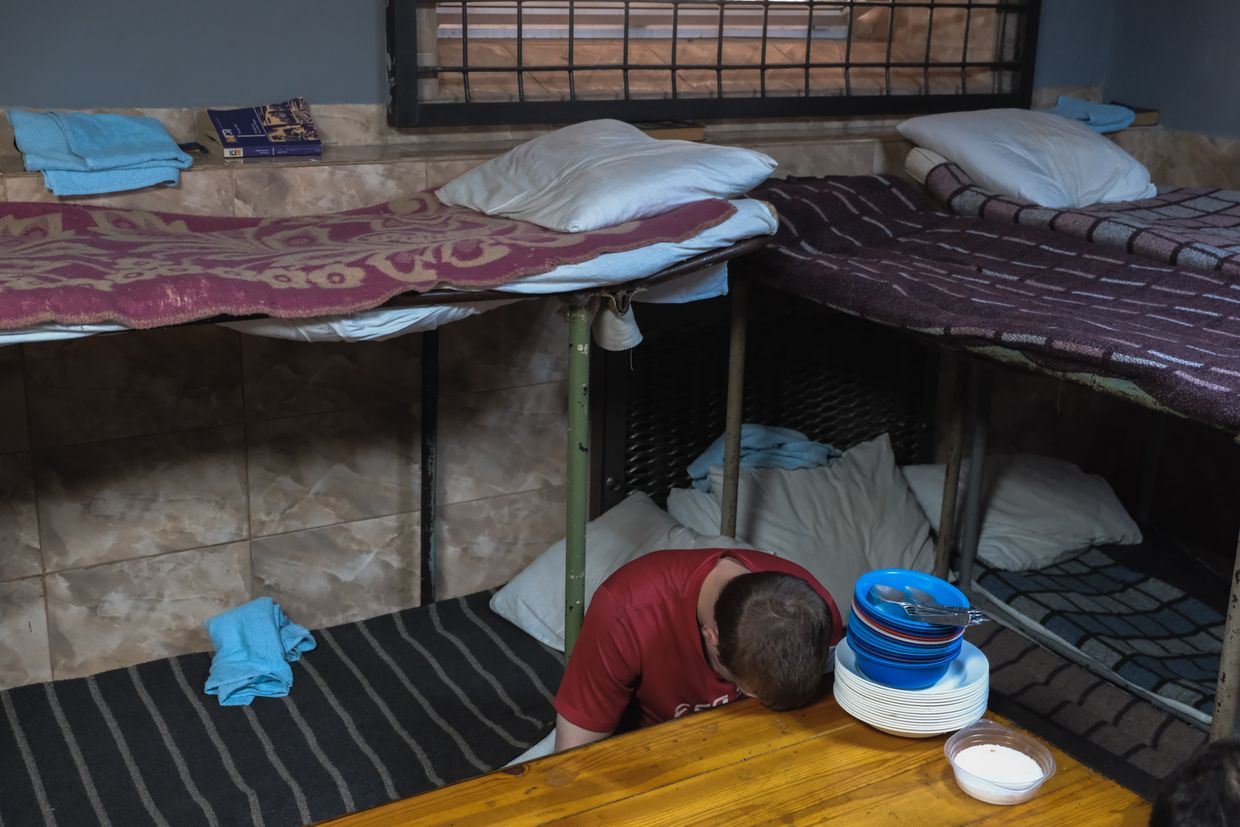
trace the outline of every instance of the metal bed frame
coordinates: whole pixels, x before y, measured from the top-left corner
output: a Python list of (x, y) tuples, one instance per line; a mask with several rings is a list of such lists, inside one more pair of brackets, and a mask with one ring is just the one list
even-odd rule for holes
[[(1052, 369), (1038, 364), (1019, 351), (994, 345), (962, 346), (947, 345), (928, 336), (908, 332), (918, 340), (956, 356), (959, 362), (941, 372), (947, 386), (941, 389), (948, 407), (947, 458), (939, 533), (936, 544), (934, 574), (945, 578), (948, 573), (951, 552), (958, 538), (959, 557), (958, 580), (972, 599), (975, 595), (973, 573), (981, 527), (982, 485), (989, 430), (991, 381), (990, 364), (996, 363), (1069, 381), (1156, 411), (1191, 418), (1156, 401), (1131, 382), (1090, 372)], [(735, 537), (741, 406), (744, 372), (744, 353), (747, 306), (745, 284), (733, 284), (733, 310), (729, 373), (725, 467), (725, 489), (722, 495), (721, 534)], [(1234, 734), (1240, 712), (1240, 541), (1238, 537), (1231, 582), (1210, 735), (1214, 741)], [(971, 442), (972, 465), (965, 492), (965, 504), (959, 529), (955, 524), (961, 466), (966, 438)], [(972, 429), (966, 428), (966, 408), (972, 412)], [(1240, 435), (1233, 434), (1233, 439), (1240, 444)]]

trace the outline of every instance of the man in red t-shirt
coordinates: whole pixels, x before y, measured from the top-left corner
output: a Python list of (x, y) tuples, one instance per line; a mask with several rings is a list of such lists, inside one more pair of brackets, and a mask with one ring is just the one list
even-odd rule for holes
[(556, 751), (607, 738), (633, 713), (639, 727), (660, 722), (749, 695), (778, 710), (800, 707), (817, 698), (829, 646), (840, 639), (841, 619), (831, 595), (802, 567), (768, 553), (741, 549), (660, 550), (637, 559), (616, 570), (595, 592), (557, 694)]

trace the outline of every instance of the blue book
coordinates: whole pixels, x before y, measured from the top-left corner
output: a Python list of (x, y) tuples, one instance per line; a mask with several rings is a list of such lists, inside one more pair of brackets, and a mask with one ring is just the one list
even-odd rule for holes
[(281, 103), (227, 110), (207, 109), (205, 114), (210, 126), (203, 130), (207, 139), (219, 145), (225, 158), (266, 157), (321, 154), (322, 145), (307, 103), (300, 97)]

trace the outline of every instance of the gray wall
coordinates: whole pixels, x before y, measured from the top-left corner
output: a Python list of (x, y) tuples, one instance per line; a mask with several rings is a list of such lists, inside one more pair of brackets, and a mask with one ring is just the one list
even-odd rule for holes
[[(144, 106), (153, 107), (247, 104), (302, 95), (314, 103), (377, 103), (384, 100), (383, 0), (212, 0), (192, 5), (181, 0), (0, 0), (0, 106), (67, 108)], [(1099, 85), (1105, 77), (1107, 41), (1114, 0), (1045, 0), (1037, 80), (1039, 86)]]
[(1240, 30), (1240, 4), (1233, 0), (1186, 0), (1174, 4), (1165, 0), (1123, 0), (1122, 13), (1116, 15), (1106, 93), (1109, 98), (1160, 109), (1162, 123), (1169, 128), (1228, 137), (1240, 137), (1240, 49), (1235, 39)]
[(383, 0), (210, 0), (194, 4), (179, 0), (0, 0), (0, 106), (79, 108), (143, 106), (156, 107), (249, 104), (301, 95), (317, 103), (376, 103), (384, 100)]
[(1100, 86), (1106, 81), (1107, 77), (1113, 22), (1116, 6), (1115, 0), (1043, 0), (1035, 74), (1035, 87)]

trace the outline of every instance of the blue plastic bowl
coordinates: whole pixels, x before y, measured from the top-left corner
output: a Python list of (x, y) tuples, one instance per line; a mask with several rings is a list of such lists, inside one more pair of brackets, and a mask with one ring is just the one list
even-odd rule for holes
[(909, 619), (900, 607), (871, 599), (869, 592), (874, 584), (884, 584), (899, 588), (913, 586), (927, 592), (938, 602), (944, 605), (966, 607), (970, 605), (967, 597), (958, 588), (939, 578), (917, 571), (901, 569), (878, 569), (866, 573), (857, 579), (854, 589), (854, 600), (880, 615), (896, 629), (914, 634), (925, 634), (941, 627)]
[(927, 665), (939, 663), (948, 663), (956, 657), (962, 649), (963, 641), (956, 641), (949, 647), (929, 653), (918, 653), (894, 649), (880, 642), (860, 636), (850, 628), (846, 638), (854, 649), (861, 650), (873, 657), (890, 661), (894, 663), (919, 664)]
[(850, 608), (853, 613), (861, 615), (875, 623), (921, 641), (932, 643), (934, 638), (941, 637), (945, 634), (959, 633), (960, 627), (944, 626), (911, 619), (904, 615), (902, 608), (881, 609), (873, 604), (861, 604), (854, 602)]
[(857, 668), (868, 678), (876, 683), (894, 688), (912, 690), (928, 688), (938, 682), (947, 672), (954, 657), (941, 664), (915, 665), (911, 664), (896, 664), (873, 657), (861, 650), (855, 648), (854, 653)]
[(860, 641), (872, 649), (885, 654), (888, 653), (910, 659), (933, 660), (952, 651), (958, 651), (962, 642), (961, 638), (947, 642), (931, 645), (921, 645), (911, 644), (888, 637), (872, 629), (859, 620), (850, 616), (848, 630), (851, 637)]

